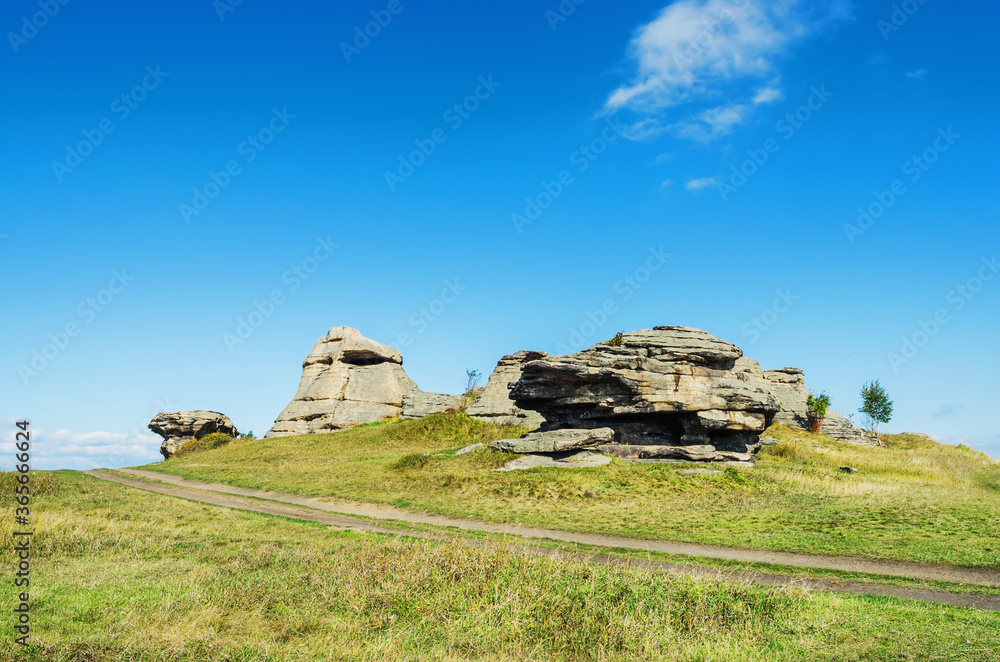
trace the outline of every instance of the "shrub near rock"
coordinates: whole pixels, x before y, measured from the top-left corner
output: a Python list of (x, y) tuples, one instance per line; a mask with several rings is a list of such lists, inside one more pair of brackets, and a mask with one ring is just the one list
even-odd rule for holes
[(236, 440), (236, 438), (224, 433), (213, 433), (203, 437), (182, 444), (179, 448), (174, 457), (180, 457), (193, 454), (215, 449), (226, 445)]

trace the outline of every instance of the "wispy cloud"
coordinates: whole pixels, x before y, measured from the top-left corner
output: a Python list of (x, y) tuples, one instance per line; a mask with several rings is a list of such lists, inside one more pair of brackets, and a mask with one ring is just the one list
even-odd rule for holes
[(664, 153), (659, 155), (652, 161), (647, 166), (653, 166), (662, 164), (673, 158), (673, 153)]
[(660, 190), (663, 191), (667, 190), (669, 188), (673, 185), (673, 181), (668, 179), (663, 181), (660, 185)]
[(908, 78), (918, 80), (923, 80), (926, 76), (928, 72), (926, 69), (919, 69), (911, 72), (906, 72), (905, 75)]
[(681, 137), (702, 141), (707, 141), (730, 134), (735, 127), (743, 124), (756, 106), (771, 103), (781, 98), (782, 93), (779, 87), (769, 86), (758, 90), (751, 102), (720, 106), (703, 111), (691, 119), (674, 124), (671, 128)]
[[(633, 80), (614, 91), (606, 101), (605, 112), (634, 111), (638, 116), (627, 136), (638, 139), (651, 137), (670, 129), (683, 136), (700, 140), (725, 134), (744, 121), (754, 107), (781, 99), (781, 88), (773, 83), (760, 88), (760, 79), (775, 78), (780, 60), (794, 44), (818, 33), (830, 25), (851, 18), (852, 5), (847, 0), (750, 2), (746, 0), (680, 0), (670, 4), (651, 22), (639, 28), (630, 45), (630, 55), (638, 68)], [(664, 116), (668, 109), (675, 108), (685, 117), (669, 123)], [(714, 107), (700, 110), (689, 108), (715, 99)], [(732, 99), (730, 103), (718, 106), (720, 96)]]
[(717, 180), (713, 177), (705, 177), (707, 178), (694, 179), (687, 182), (686, 186), (687, 190), (696, 192), (715, 185)]

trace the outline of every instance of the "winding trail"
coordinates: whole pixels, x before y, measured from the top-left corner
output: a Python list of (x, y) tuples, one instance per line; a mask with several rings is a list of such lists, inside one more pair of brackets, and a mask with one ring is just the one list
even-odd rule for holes
[[(571, 532), (506, 524), (495, 524), (416, 513), (382, 505), (342, 503), (283, 493), (250, 489), (186, 479), (173, 475), (141, 470), (121, 469), (114, 473), (98, 470), (83, 472), (94, 477), (139, 489), (214, 505), (325, 524), (334, 528), (387, 533), (410, 537), (446, 539), (472, 545), (490, 544), (485, 542), (426, 532), (391, 528), (392, 521), (422, 524), (595, 546), (807, 568), (831, 570), (1000, 587), (1000, 571), (901, 562), (752, 550)], [(886, 596), (955, 605), (990, 611), (1000, 611), (1000, 596), (978, 596), (953, 593), (946, 591), (833, 580), (808, 579), (751, 571), (735, 571), (680, 564), (650, 562), (596, 554), (570, 553), (527, 545), (513, 545), (527, 553), (574, 558), (598, 563), (631, 565), (667, 572), (745, 580), (766, 585), (787, 585), (826, 591)], [(386, 526), (359, 518), (388, 522)]]

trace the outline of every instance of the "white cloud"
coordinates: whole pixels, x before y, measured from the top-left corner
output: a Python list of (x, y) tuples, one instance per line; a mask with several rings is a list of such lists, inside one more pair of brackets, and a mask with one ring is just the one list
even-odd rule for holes
[[(781, 89), (773, 85), (753, 90), (740, 89), (750, 83), (775, 76), (779, 61), (795, 43), (817, 33), (832, 23), (850, 18), (851, 4), (845, 0), (824, 0), (816, 3), (803, 0), (776, 0), (769, 2), (746, 0), (680, 0), (670, 4), (651, 22), (639, 28), (630, 45), (630, 56), (638, 65), (633, 81), (616, 89), (606, 101), (605, 112), (628, 110), (647, 117), (632, 125), (638, 135), (649, 138), (667, 125), (661, 116), (668, 108), (698, 104), (715, 99), (716, 108), (683, 113), (690, 116), (669, 126), (682, 135), (701, 140), (726, 133), (743, 122), (751, 108), (780, 99)], [(720, 97), (732, 99), (728, 104), (717, 106)]]
[(920, 69), (910, 72), (906, 72), (905, 75), (908, 78), (918, 80), (923, 80), (928, 72), (926, 69)]
[(659, 155), (652, 161), (647, 166), (653, 166), (662, 164), (673, 158), (673, 153), (664, 153)]
[[(82, 433), (65, 430), (59, 430), (49, 433), (41, 429), (31, 429), (31, 467), (35, 469), (91, 469), (101, 467), (112, 468), (149, 463), (162, 459), (158, 451), (162, 440), (159, 436), (147, 432), (134, 434), (98, 431)], [(0, 440), (0, 457), (11, 458), (16, 451), (14, 430), (3, 434)], [(10, 469), (8, 464), (0, 469)]]
[(762, 105), (769, 104), (781, 99), (783, 95), (782, 91), (779, 87), (773, 86), (768, 86), (759, 89), (752, 100), (755, 105)]
[(722, 106), (704, 111), (691, 120), (674, 124), (671, 128), (681, 137), (702, 141), (707, 141), (717, 137), (731, 133), (734, 126), (742, 124), (748, 112), (748, 106), (741, 104)]
[(673, 181), (668, 179), (663, 181), (660, 185), (660, 191), (664, 191), (673, 185)]
[(686, 187), (688, 191), (699, 191), (712, 186), (716, 185), (716, 179), (713, 177), (708, 177), (704, 178), (696, 179), (687, 182)]

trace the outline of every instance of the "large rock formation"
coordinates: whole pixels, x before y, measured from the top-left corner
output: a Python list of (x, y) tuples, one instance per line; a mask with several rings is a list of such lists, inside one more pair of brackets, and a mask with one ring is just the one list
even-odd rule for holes
[(547, 357), (546, 352), (534, 351), (519, 351), (514, 354), (503, 356), (492, 373), (483, 392), (468, 408), (468, 415), (481, 421), (506, 425), (521, 425), (531, 430), (537, 429), (545, 421), (538, 412), (517, 408), (510, 396), (510, 389), (520, 378), (525, 363)]
[(329, 432), (397, 416), (418, 417), (452, 408), (461, 404), (461, 397), (422, 392), (407, 376), (402, 366), (402, 357), (397, 350), (364, 337), (358, 330), (342, 326), (330, 329), (326, 336), (319, 339), (303, 364), (303, 373), (298, 390), (291, 402), (280, 414), (265, 437), (276, 437)]
[[(807, 404), (809, 392), (805, 385), (804, 372), (798, 368), (790, 367), (777, 370), (764, 371), (765, 377), (771, 382), (772, 388), (781, 408), (775, 418), (775, 422), (805, 430), (808, 429)], [(869, 433), (853, 426), (850, 421), (829, 408), (819, 432), (834, 439), (857, 444), (877, 444)]]
[(170, 459), (175, 455), (183, 443), (214, 433), (223, 433), (235, 437), (239, 434), (235, 426), (229, 418), (221, 413), (212, 411), (198, 410), (160, 413), (153, 417), (148, 426), (150, 430), (164, 438), (160, 450), (165, 459)]
[(510, 391), (517, 407), (537, 411), (546, 419), (540, 430), (612, 428), (615, 444), (599, 447), (602, 451), (629, 458), (668, 458), (724, 461), (748, 459), (759, 447), (759, 433), (768, 427), (780, 407), (758, 363), (745, 359), (740, 348), (697, 329), (675, 326), (663, 326), (624, 334), (619, 341), (605, 341), (576, 354), (544, 358), (524, 364), (521, 378)]

